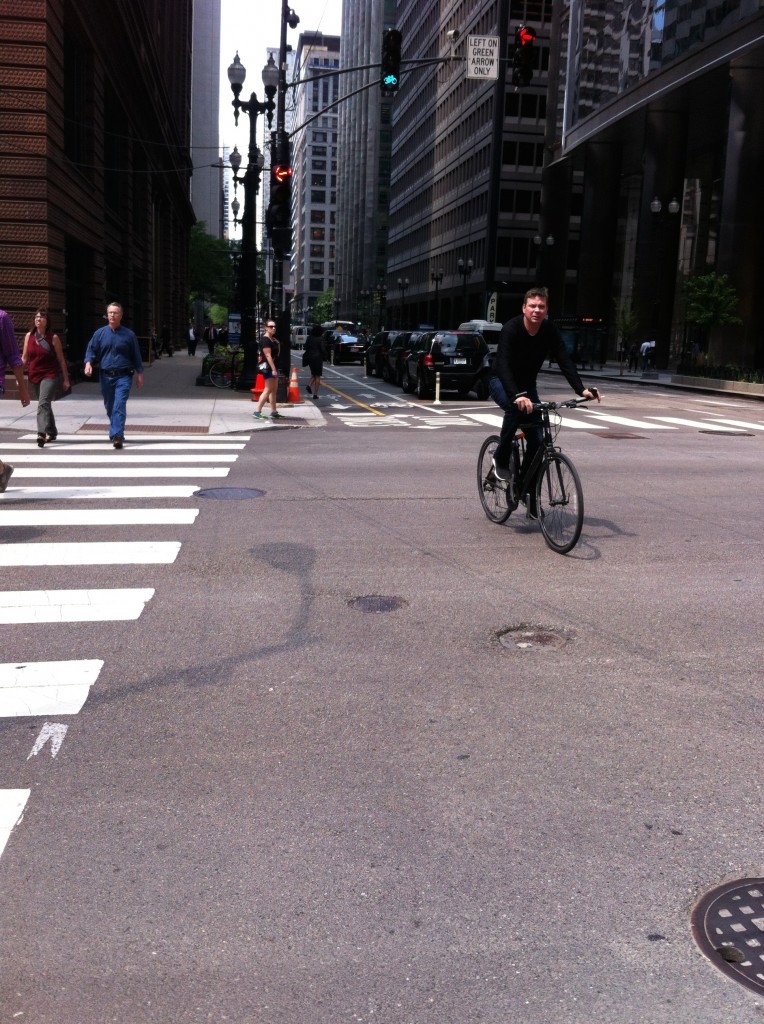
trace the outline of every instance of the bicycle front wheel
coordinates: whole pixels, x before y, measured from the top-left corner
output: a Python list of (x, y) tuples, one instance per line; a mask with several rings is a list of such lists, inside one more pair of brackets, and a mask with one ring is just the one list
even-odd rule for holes
[(506, 485), (496, 477), (493, 468), (493, 457), (499, 442), (499, 437), (495, 435), (487, 437), (480, 450), (477, 463), (477, 485), (482, 506), (488, 518), (497, 523), (502, 523), (507, 520), (511, 512), (508, 502)]
[(210, 381), (214, 386), (222, 389), (231, 387), (231, 381), (232, 369), (230, 361), (224, 361), (220, 360), (212, 364), (209, 371), (209, 377)]
[(545, 541), (554, 550), (563, 554), (569, 552), (578, 542), (582, 530), (584, 510), (583, 494), (579, 476), (571, 461), (563, 453), (558, 452), (544, 458), (538, 477), (536, 489), (536, 506), (539, 521)]

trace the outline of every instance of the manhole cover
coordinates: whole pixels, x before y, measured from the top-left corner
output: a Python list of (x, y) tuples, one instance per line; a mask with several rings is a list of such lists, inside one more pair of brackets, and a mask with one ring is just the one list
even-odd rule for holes
[(597, 432), (596, 436), (602, 439), (613, 439), (617, 440), (638, 439), (646, 439), (645, 435), (640, 435), (633, 433), (609, 431), (605, 433)]
[(408, 606), (408, 602), (402, 598), (393, 596), (375, 595), (368, 595), (353, 598), (348, 601), (349, 606), (364, 612), (385, 612), (394, 611)]
[(498, 636), (500, 643), (506, 648), (512, 650), (523, 650), (545, 648), (562, 648), (572, 639), (561, 630), (542, 626), (526, 624), (521, 624), (502, 631)]
[(713, 890), (700, 900), (692, 915), (692, 929), (695, 940), (702, 951), (716, 967), (735, 980), (759, 993), (764, 993), (764, 878), (749, 878), (726, 884)]
[(743, 431), (708, 429), (699, 429), (700, 433), (733, 437), (735, 436), (744, 437), (751, 437), (756, 435)]
[(208, 499), (227, 500), (243, 500), (265, 496), (265, 491), (253, 488), (247, 488), (223, 487), (221, 488), (208, 488), (199, 490), (195, 492), (194, 496)]

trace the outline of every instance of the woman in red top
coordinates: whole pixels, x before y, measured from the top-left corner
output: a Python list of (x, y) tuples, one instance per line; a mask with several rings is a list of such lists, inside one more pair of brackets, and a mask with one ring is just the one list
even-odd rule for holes
[(62, 385), (64, 390), (68, 390), (70, 385), (67, 365), (59, 337), (49, 329), (47, 309), (37, 309), (34, 319), (34, 328), (25, 336), (22, 355), (23, 362), (28, 371), (29, 382), (35, 387), (38, 399), (37, 422), (37, 445), (42, 448), (46, 441), (54, 441), (58, 435), (52, 408), (52, 403)]

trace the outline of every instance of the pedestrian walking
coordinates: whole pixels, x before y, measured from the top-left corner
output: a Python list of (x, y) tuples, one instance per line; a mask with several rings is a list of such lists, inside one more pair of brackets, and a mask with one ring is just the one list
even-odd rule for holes
[(257, 419), (263, 419), (262, 410), (265, 404), (269, 402), (271, 409), (271, 419), (281, 419), (276, 407), (276, 397), (278, 382), (277, 362), (280, 348), (279, 343), (274, 334), (276, 325), (271, 319), (266, 323), (264, 331), (259, 340), (260, 359), (259, 370), (263, 377), (264, 389), (257, 403), (253, 416)]
[(93, 335), (87, 347), (84, 372), (88, 378), (93, 374), (93, 362), (100, 361), (100, 387), (109, 421), (109, 438), (114, 448), (119, 449), (123, 448), (126, 417), (126, 407), (134, 375), (139, 388), (143, 386), (143, 366), (138, 342), (134, 332), (122, 325), (123, 307), (119, 302), (111, 302), (107, 308), (108, 325), (97, 330)]
[(636, 372), (638, 368), (639, 350), (636, 343), (632, 343), (629, 349), (628, 358), (628, 366), (629, 372)]
[[(5, 391), (5, 371), (9, 368), (13, 371), (19, 391), (19, 395), (22, 407), (26, 408), (31, 404), (24, 372), (22, 356), (19, 350), (13, 323), (8, 313), (0, 309), (0, 397)], [(4, 492), (14, 471), (13, 466), (0, 460), (0, 493)]]
[(308, 394), (312, 394), (314, 400), (318, 400), (324, 361), (326, 357), (326, 349), (322, 329), (318, 324), (314, 324), (311, 328), (305, 342), (302, 360), (304, 366), (309, 367), (311, 378), (306, 387)]
[(173, 349), (170, 330), (166, 322), (163, 322), (160, 333), (159, 347), (159, 351), (172, 357), (173, 353)]
[(218, 337), (218, 330), (213, 324), (208, 323), (205, 328), (203, 334), (203, 339), (207, 345), (210, 357), (214, 354)]
[(68, 391), (70, 387), (68, 368), (59, 336), (50, 329), (47, 309), (40, 308), (35, 312), (33, 328), (26, 334), (23, 345), (22, 360), (27, 369), (28, 379), (37, 397), (37, 443), (40, 448), (57, 438), (57, 428), (51, 402), (63, 391)]
[(188, 355), (193, 356), (195, 355), (197, 343), (197, 335), (195, 323), (192, 321), (189, 326), (187, 336), (187, 347)]

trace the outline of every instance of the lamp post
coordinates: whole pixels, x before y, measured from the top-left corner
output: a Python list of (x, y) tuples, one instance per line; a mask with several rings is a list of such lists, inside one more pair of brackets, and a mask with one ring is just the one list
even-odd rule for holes
[(468, 318), (467, 311), (467, 282), (473, 270), (473, 261), (470, 257), (466, 262), (460, 257), (457, 263), (458, 272), (463, 280), (462, 308), (463, 318), (466, 322)]
[[(237, 174), (242, 159), (236, 146), (230, 156), (235, 192), (241, 182), (244, 190), (244, 208), (241, 220), (242, 230), (242, 249), (240, 271), (241, 329), (241, 342), (243, 353), (243, 366), (237, 385), (238, 390), (250, 390), (256, 381), (258, 356), (256, 332), (256, 315), (257, 289), (256, 204), (264, 158), (257, 145), (256, 137), (257, 119), (260, 114), (267, 114), (269, 127), (272, 123), (274, 104), (272, 98), (264, 102), (259, 102), (253, 91), (249, 100), (242, 102), (239, 98), (247, 71), (241, 63), (237, 52), (227, 72), (233, 95), (234, 119), (237, 126), (240, 109), (249, 116), (250, 129), (247, 167), (242, 178)], [(234, 209), (235, 220), (238, 216), (238, 207)], [(265, 82), (266, 72), (265, 68), (262, 75)]]
[(397, 282), (401, 297), (399, 324), (399, 328), (403, 330), (404, 322), (404, 309), (405, 293), (409, 286), (409, 279), (398, 277)]
[(439, 288), (443, 280), (444, 272), (442, 268), (438, 268), (438, 271), (431, 271), (431, 280), (435, 286), (435, 312), (434, 325), (437, 329), (440, 319)]
[(386, 299), (386, 286), (382, 281), (375, 287), (374, 292), (378, 301), (379, 312), (375, 329), (380, 330), (384, 327)]
[(678, 215), (682, 205), (674, 195), (665, 206), (656, 194), (649, 204), (652, 223), (651, 227), (654, 273), (654, 283), (652, 289), (652, 311), (650, 328), (654, 346), (648, 353), (647, 365), (643, 369), (642, 377), (657, 378), (657, 365), (666, 366), (670, 353), (673, 306), (672, 298), (676, 272), (675, 266), (670, 268), (670, 260), (674, 258), (680, 222)]
[(536, 279), (539, 284), (546, 281), (548, 274), (548, 258), (549, 252), (555, 243), (555, 238), (551, 233), (547, 233), (544, 238), (540, 232), (533, 236), (533, 242), (536, 247)]

